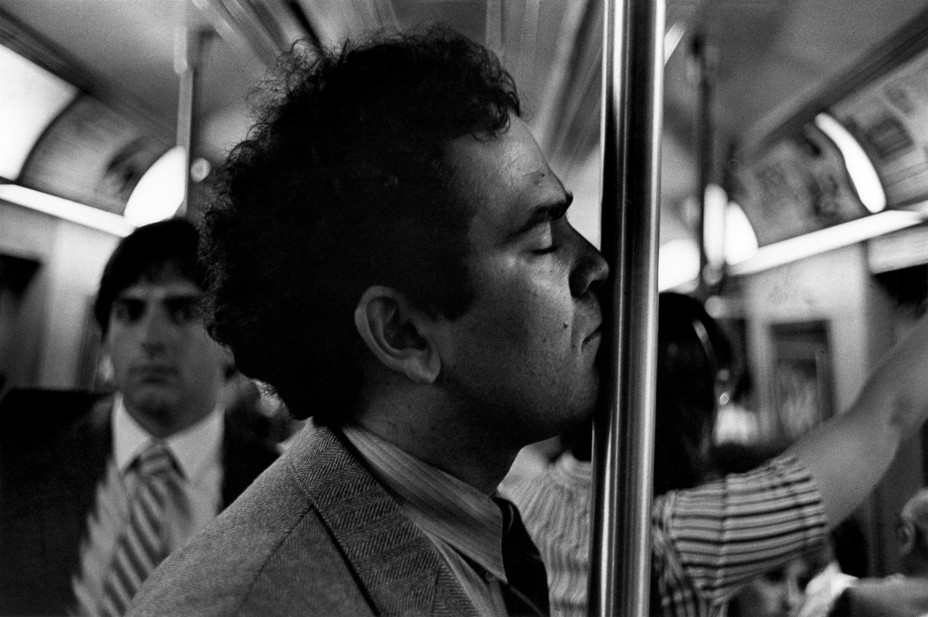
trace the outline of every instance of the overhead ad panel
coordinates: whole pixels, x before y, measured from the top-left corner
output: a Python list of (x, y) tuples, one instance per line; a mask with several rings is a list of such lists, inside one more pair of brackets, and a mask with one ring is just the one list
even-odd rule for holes
[(868, 213), (852, 187), (841, 155), (833, 142), (811, 123), (805, 126), (800, 135), (781, 140), (737, 173), (738, 187), (736, 195), (757, 234), (758, 244), (762, 246), (815, 231), (864, 216)]
[(928, 56), (921, 54), (832, 107), (833, 114), (853, 133), (872, 160), (883, 185), (889, 206), (900, 206), (928, 198)]

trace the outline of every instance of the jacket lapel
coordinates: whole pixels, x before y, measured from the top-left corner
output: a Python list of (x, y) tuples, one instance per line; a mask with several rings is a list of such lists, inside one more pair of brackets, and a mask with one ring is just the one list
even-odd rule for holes
[(379, 615), (477, 615), (476, 610), (431, 542), (408, 518), (398, 505), (333, 431), (326, 428), (306, 429), (293, 445), (290, 461), (300, 483), (349, 561)]
[[(31, 444), (17, 457), (12, 468), (4, 470), (4, 490), (17, 497), (3, 503), (0, 521), (5, 536), (0, 541), (0, 567), (5, 570), (0, 576), (0, 597), (25, 598), (31, 611), (53, 614), (64, 613), (72, 601), (71, 576), (79, 567), (80, 544), (86, 528), (86, 518), (95, 505), (96, 483), (104, 473), (112, 435), (108, 423), (112, 402), (110, 398), (99, 401), (90, 408), (91, 400), (76, 396), (58, 402), (72, 405), (60, 412), (71, 414), (73, 425), (60, 429), (48, 440)], [(50, 414), (61, 410), (43, 408), (40, 401), (28, 411)], [(17, 608), (11, 612), (26, 612)]]
[(94, 506), (96, 485), (105, 474), (107, 462), (111, 455), (113, 435), (110, 422), (114, 401), (113, 397), (105, 397), (96, 402), (88, 414), (78, 422), (67, 438), (66, 445), (61, 454), (70, 458), (67, 464), (62, 465), (63, 474), (73, 494), (77, 487), (89, 500), (87, 511)]

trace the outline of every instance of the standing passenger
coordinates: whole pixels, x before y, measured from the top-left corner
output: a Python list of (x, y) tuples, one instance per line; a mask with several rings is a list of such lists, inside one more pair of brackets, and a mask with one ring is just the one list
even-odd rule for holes
[(304, 431), (274, 468), (218, 522), (156, 574), (137, 602), (135, 615), (547, 615), (545, 574), (513, 506), (494, 499), (496, 487), (522, 446), (565, 431), (590, 416), (598, 392), (597, 356), (601, 317), (595, 289), (608, 273), (604, 259), (564, 218), (572, 198), (552, 171), (522, 118), (515, 85), (490, 52), (451, 31), (433, 30), (423, 34), (392, 37), (318, 57), (298, 51), (261, 122), (231, 156), (217, 201), (207, 215), (208, 257), (215, 274), (213, 332), (230, 345), (244, 374), (272, 384), (294, 414), (313, 417), (318, 429)]
[[(435, 29), (425, 34), (392, 37), (322, 55), (297, 51), (249, 137), (232, 152), (217, 200), (207, 215), (208, 259), (212, 268), (212, 332), (231, 347), (241, 371), (274, 387), (294, 414), (314, 417), (320, 428), (303, 431), (284, 456), (229, 511), (160, 568), (140, 594), (131, 615), (325, 615), (547, 615), (545, 572), (513, 506), (496, 498), (495, 490), (522, 446), (575, 428), (589, 418), (598, 394), (597, 356), (601, 318), (595, 291), (609, 270), (602, 257), (565, 220), (570, 195), (553, 173), (523, 120), (515, 87), (492, 53), (456, 34)], [(928, 414), (928, 387), (912, 367), (928, 365), (928, 326), (887, 369), (899, 391), (871, 387), (849, 414), (851, 432), (871, 440), (828, 472), (802, 452), (773, 468), (800, 477), (813, 542), (826, 515), (840, 517), (885, 467), (900, 438)], [(843, 481), (832, 476), (852, 468), (866, 477)], [(821, 491), (810, 478), (822, 473)]]
[[(828, 528), (839, 524), (871, 490), (891, 461), (901, 440), (914, 433), (928, 411), (928, 388), (919, 376), (928, 364), (928, 321), (923, 321), (908, 339), (873, 372), (852, 407), (782, 453), (750, 471), (746, 467), (715, 481), (699, 484), (700, 447), (714, 418), (717, 397), (727, 395), (723, 388), (729, 347), (719, 327), (696, 301), (667, 292), (660, 296), (657, 411), (657, 437), (654, 485), (655, 495), (651, 515), (652, 566), (651, 615), (666, 617), (723, 617), (730, 599), (745, 585), (826, 544)], [(590, 561), (592, 469), (589, 457), (590, 436), (588, 432), (571, 448), (535, 476), (503, 484), (502, 490), (522, 511), (527, 527), (551, 571), (552, 614), (561, 617), (579, 617), (587, 614), (587, 589)], [(689, 404), (692, 416), (685, 418)]]
[[(74, 394), (61, 396), (52, 410), (37, 395), (13, 394), (3, 403), (2, 416), (48, 414), (41, 435), (4, 435), (0, 474), (0, 615), (122, 615), (144, 578), (170, 550), (178, 547), (240, 494), (276, 457), (276, 450), (225, 423), (218, 400), (231, 367), (229, 355), (206, 334), (199, 307), (205, 278), (196, 261), (198, 233), (190, 223), (178, 219), (141, 227), (122, 240), (105, 267), (93, 312), (103, 332), (103, 345), (112, 360), (115, 395), (92, 401)], [(51, 414), (77, 416), (76, 421), (59, 431)], [(73, 406), (85, 405), (84, 414)]]
[(882, 617), (922, 617), (928, 613), (928, 488), (922, 488), (913, 495), (902, 508), (897, 524), (897, 535), (900, 543), (901, 568), (899, 573), (880, 579), (860, 579), (846, 589), (836, 602), (829, 617), (868, 617), (874, 615)]

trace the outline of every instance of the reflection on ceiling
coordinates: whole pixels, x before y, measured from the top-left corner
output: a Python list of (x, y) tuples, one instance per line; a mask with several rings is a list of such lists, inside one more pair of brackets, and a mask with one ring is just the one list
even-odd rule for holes
[[(407, 28), (424, 22), (445, 21), (495, 50), (514, 75), (524, 97), (531, 126), (556, 169), (579, 197), (572, 216), (589, 237), (597, 238), (599, 111), (603, 3), (597, 0), (126, 0), (1, 0), (0, 7), (0, 51), (14, 50), (56, 85), (28, 86), (25, 91), (57, 90), (48, 108), (28, 107), (42, 116), (21, 142), (33, 145), (0, 168), (1, 179), (120, 215), (145, 172), (178, 141), (179, 69), (188, 64), (197, 75), (192, 159), (200, 158), (213, 169), (248, 129), (248, 91), (293, 39), (303, 37), (324, 48), (376, 28)], [(875, 168), (890, 208), (918, 199), (925, 182), (899, 182), (891, 170), (919, 152), (919, 138), (902, 154), (921, 116), (928, 88), (920, 87), (928, 16), (924, 0), (757, 0), (669, 0), (666, 4), (666, 54), (662, 195), (663, 241), (695, 240), (692, 206), (700, 204), (699, 161), (708, 156), (708, 180), (725, 187), (751, 223), (761, 246), (868, 216), (873, 208), (855, 170), (848, 177), (845, 153), (814, 118), (824, 110), (848, 130)], [(912, 64), (887, 83), (873, 78), (896, 70), (901, 60), (886, 51), (888, 42), (902, 33)], [(208, 187), (208, 174), (192, 192), (194, 198)], [(181, 54), (178, 40), (198, 43)], [(844, 81), (855, 87), (834, 98)], [(0, 62), (0, 70), (7, 71), (16, 60)], [(4, 141), (12, 129), (0, 124)]]

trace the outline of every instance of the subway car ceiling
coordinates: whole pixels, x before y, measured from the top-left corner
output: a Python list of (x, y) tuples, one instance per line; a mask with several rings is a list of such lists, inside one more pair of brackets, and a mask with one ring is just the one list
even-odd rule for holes
[[(850, 404), (871, 368), (928, 303), (928, 182), (928, 0), (670, 0), (666, 5), (659, 287), (691, 291), (703, 271), (710, 311), (728, 325), (753, 389), (721, 418), (729, 435), (793, 439)], [(90, 310), (103, 265), (121, 235), (140, 222), (176, 213), (184, 198), (184, 180), (189, 174), (188, 215), (197, 217), (217, 165), (248, 129), (248, 91), (296, 37), (326, 47), (375, 27), (407, 27), (425, 21), (445, 21), (496, 50), (519, 84), (530, 125), (575, 199), (570, 218), (594, 243), (599, 240), (600, 110), (603, 4), (598, 0), (0, 0), (0, 396), (13, 387), (92, 389), (101, 386), (99, 333)], [(902, 448), (884, 483), (861, 513), (874, 574), (897, 572), (893, 516), (928, 475), (928, 431)], [(700, 268), (699, 237), (703, 236), (708, 268)]]
[[(445, 21), (496, 50), (519, 84), (533, 129), (556, 169), (576, 194), (575, 223), (594, 242), (598, 240), (600, 94), (603, 5), (599, 0), (478, 0), (132, 0), (0, 0), (0, 65), (6, 90), (0, 119), (9, 160), (0, 162), (0, 200), (9, 204), (38, 204), (66, 217), (78, 211), (109, 214), (93, 223), (117, 235), (139, 222), (171, 215), (182, 201), (184, 168), (191, 164), (190, 208), (200, 208), (211, 172), (248, 127), (246, 100), (250, 88), (295, 38), (309, 38), (316, 46), (330, 46), (374, 28), (404, 28), (428, 21)], [(663, 166), (661, 197), (662, 288), (690, 285), (700, 271), (697, 244), (703, 201), (706, 248), (710, 263), (738, 275), (917, 224), (928, 195), (928, 5), (924, 0), (773, 0), (753, 2), (670, 0), (666, 5)], [(178, 151), (179, 121), (190, 110), (191, 152)], [(194, 70), (195, 97), (182, 87), (184, 69)], [(147, 186), (154, 186), (155, 203), (169, 207), (165, 214), (144, 201)]]

